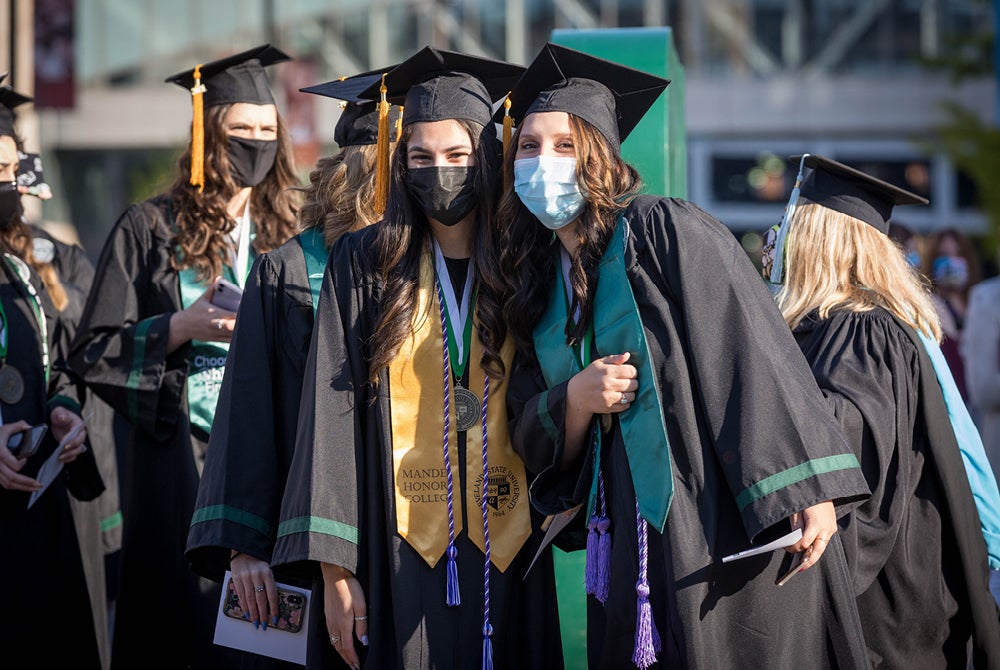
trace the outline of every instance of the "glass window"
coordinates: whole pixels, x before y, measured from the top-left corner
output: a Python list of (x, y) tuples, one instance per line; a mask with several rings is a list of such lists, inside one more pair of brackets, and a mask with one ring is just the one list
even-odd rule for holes
[(793, 177), (784, 158), (769, 152), (762, 152), (754, 157), (713, 155), (711, 180), (713, 200), (722, 203), (746, 203), (750, 202), (784, 204), (791, 189)]
[(961, 209), (974, 209), (980, 206), (977, 187), (972, 178), (962, 171), (956, 170), (955, 175), (956, 208)]

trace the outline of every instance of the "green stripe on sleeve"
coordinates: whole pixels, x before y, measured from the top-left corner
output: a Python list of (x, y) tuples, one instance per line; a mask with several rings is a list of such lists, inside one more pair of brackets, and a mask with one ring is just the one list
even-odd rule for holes
[(146, 343), (146, 336), (155, 316), (137, 323), (134, 338), (134, 349), (132, 365), (129, 375), (126, 381), (129, 414), (131, 419), (136, 419), (138, 415), (138, 399), (136, 391), (139, 385), (144, 366)]
[(264, 518), (241, 509), (226, 505), (213, 505), (197, 509), (193, 514), (191, 525), (208, 521), (227, 520), (250, 528), (266, 536), (270, 536), (272, 532), (272, 525)]
[(103, 533), (107, 532), (121, 525), (123, 521), (122, 513), (120, 510), (100, 521), (100, 531)]
[(539, 420), (552, 441), (556, 442), (558, 439), (559, 432), (548, 410), (547, 404), (549, 392), (547, 389), (539, 396), (537, 413)]
[(739, 494), (736, 499), (740, 511), (744, 510), (747, 506), (759, 499), (774, 492), (814, 476), (834, 471), (860, 467), (858, 460), (853, 454), (843, 454), (811, 460), (770, 476), (748, 487)]
[(358, 545), (358, 532), (357, 528), (341, 522), (313, 516), (300, 516), (279, 523), (278, 538), (299, 533), (316, 533), (339, 538)]

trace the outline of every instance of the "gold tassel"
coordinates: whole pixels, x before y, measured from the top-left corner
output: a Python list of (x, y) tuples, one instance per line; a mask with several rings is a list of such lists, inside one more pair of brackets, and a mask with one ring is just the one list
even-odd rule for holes
[(378, 116), (376, 178), (376, 185), (374, 209), (376, 214), (380, 217), (384, 214), (387, 202), (389, 186), (389, 113), (390, 106), (386, 99), (387, 91), (384, 81), (387, 75), (383, 74), (380, 89), (381, 98), (378, 109)]
[(202, 65), (198, 64), (194, 70), (194, 86), (191, 90), (193, 109), (191, 155), (191, 174), (189, 183), (194, 186), (198, 186), (199, 192), (203, 192), (205, 183), (204, 172), (204, 120), (203, 95), (206, 89), (202, 84), (200, 70)]
[(504, 103), (504, 113), (502, 133), (503, 153), (504, 158), (506, 158), (512, 135), (513, 119), (510, 115), (511, 101), (509, 91)]
[(403, 119), (403, 106), (398, 106), (398, 115), (396, 120), (395, 129), (395, 139), (398, 143), (402, 137)]

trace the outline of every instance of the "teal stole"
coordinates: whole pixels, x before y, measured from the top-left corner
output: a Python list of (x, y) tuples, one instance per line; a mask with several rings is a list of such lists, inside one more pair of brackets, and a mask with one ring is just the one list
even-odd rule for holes
[[(620, 214), (615, 230), (598, 268), (599, 275), (592, 318), (595, 354), (599, 356), (630, 352), (629, 363), (637, 367), (639, 387), (631, 407), (617, 415), (641, 516), (662, 534), (673, 493), (669, 443), (667, 438), (659, 385), (653, 373), (648, 345), (625, 265), (625, 247), (627, 224)], [(569, 318), (569, 310), (560, 279), (554, 282), (546, 310), (533, 332), (536, 354), (549, 389), (566, 381), (582, 369), (581, 360), (566, 343), (565, 328)], [(595, 430), (598, 436), (588, 512), (595, 511), (598, 473), (600, 468), (600, 430)], [(557, 266), (557, 274), (561, 278), (561, 271)]]
[(300, 233), (297, 238), (304, 257), (311, 295), (314, 318), (318, 307), (318, 302), (328, 257), (328, 252), (323, 234), (318, 228), (314, 227)]
[[(186, 381), (189, 418), (191, 424), (201, 429), (206, 433), (210, 433), (222, 383), (229, 344), (225, 342), (208, 342), (192, 339), (188, 359), (188, 373)], [(210, 286), (198, 280), (195, 268), (186, 268), (178, 272), (182, 308), (190, 307)], [(227, 265), (223, 265), (223, 276), (228, 280), (238, 284), (234, 271)], [(249, 274), (249, 266), (244, 271), (244, 278)], [(247, 262), (252, 262), (252, 253)]]

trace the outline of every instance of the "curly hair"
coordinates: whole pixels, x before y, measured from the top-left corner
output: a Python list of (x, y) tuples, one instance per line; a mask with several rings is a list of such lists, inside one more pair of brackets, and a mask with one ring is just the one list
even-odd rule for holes
[(882, 307), (913, 327), (941, 340), (940, 322), (932, 302), (928, 280), (908, 263), (902, 250), (886, 235), (861, 220), (814, 203), (805, 203), (797, 208), (790, 225), (786, 250), (786, 280), (775, 299), (788, 325), (793, 329), (814, 309), (822, 320), (836, 310), (863, 312)]
[[(174, 253), (171, 260), (174, 269), (196, 268), (198, 280), (204, 281), (221, 273), (223, 262), (227, 259), (228, 237), (237, 222), (227, 213), (227, 203), (241, 189), (233, 180), (227, 152), (228, 143), (224, 123), (232, 104), (212, 106), (205, 111), (204, 147), (205, 183), (203, 192), (190, 184), (191, 145), (178, 161), (179, 176), (168, 192), (174, 211), (176, 230), (171, 240)], [(296, 210), (298, 196), (293, 187), (298, 186), (288, 132), (279, 114), (277, 131), (279, 146), (274, 165), (262, 182), (252, 189), (250, 206), (254, 214), (256, 236), (253, 245), (258, 254), (274, 249), (294, 234)]]
[(40, 261), (34, 257), (33, 250), (32, 235), (19, 214), (4, 225), (0, 225), (0, 253), (9, 253), (20, 258), (29, 264), (37, 273), (45, 286), (51, 300), (56, 309), (61, 312), (65, 309), (69, 302), (67, 294), (63, 286), (58, 273), (51, 263)]
[[(587, 204), (574, 230), (580, 246), (571, 260), (570, 279), (573, 297), (569, 313), (574, 314), (578, 308), (581, 318), (575, 322), (571, 317), (564, 328), (568, 344), (576, 344), (582, 341), (592, 317), (594, 296), (596, 292), (598, 266), (613, 233), (617, 217), (643, 187), (638, 173), (592, 124), (569, 113), (569, 121), (577, 159), (576, 174), (582, 191), (586, 193)], [(558, 263), (559, 240), (526, 209), (513, 189), (513, 167), (516, 151), (510, 150), (504, 162), (504, 191), (497, 214), (497, 220), (508, 223), (501, 229), (499, 277), (505, 279), (503, 315), (519, 351), (533, 352), (532, 331), (545, 310)], [(511, 147), (517, 147), (520, 127), (512, 138)]]
[[(412, 323), (417, 302), (420, 259), (430, 243), (430, 228), (426, 217), (406, 190), (404, 183), (407, 167), (407, 145), (413, 126), (406, 126), (393, 154), (391, 183), (386, 212), (374, 240), (373, 255), (378, 282), (382, 289), (379, 311), (372, 337), (369, 380), (377, 386), (379, 373), (392, 362), (405, 338), (412, 332)], [(497, 275), (498, 246), (495, 213), (498, 175), (501, 161), (502, 148), (493, 131), (468, 121), (455, 119), (471, 137), (478, 173), (475, 186), (478, 205), (476, 212), (472, 264), (478, 284), (475, 308), (478, 336), (483, 348), (481, 365), (492, 380), (502, 383), (506, 372), (500, 353), (508, 331), (501, 312), (503, 284)]]
[(378, 221), (374, 208), (376, 149), (375, 145), (346, 146), (334, 155), (320, 159), (309, 176), (310, 186), (297, 189), (304, 193), (304, 201), (298, 215), (300, 229), (322, 228), (327, 249), (343, 234), (361, 229)]

